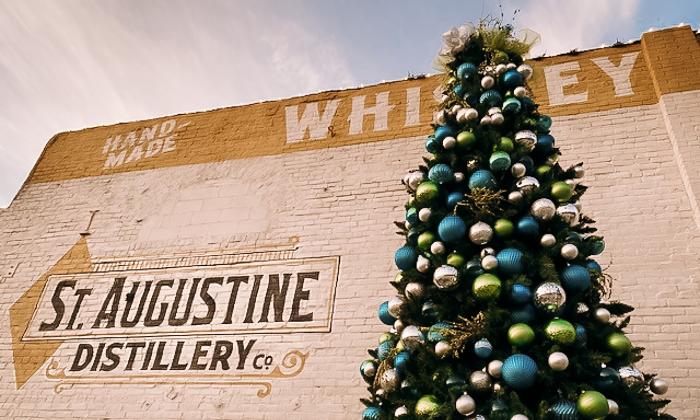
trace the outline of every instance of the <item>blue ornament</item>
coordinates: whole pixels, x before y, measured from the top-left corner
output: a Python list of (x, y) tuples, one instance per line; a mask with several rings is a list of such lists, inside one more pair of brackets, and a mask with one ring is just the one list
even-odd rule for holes
[(377, 407), (371, 406), (366, 408), (363, 412), (362, 416), (362, 420), (380, 420), (384, 417), (382, 411)]
[(503, 113), (511, 114), (515, 114), (519, 112), (520, 112), (521, 108), (522, 108), (521, 103), (518, 99), (514, 97), (510, 97), (503, 102), (502, 109)]
[(552, 121), (551, 117), (545, 115), (541, 115), (538, 120), (537, 122), (537, 126), (539, 130), (544, 131), (548, 131), (552, 125)]
[(514, 354), (505, 359), (502, 366), (502, 377), (505, 382), (514, 389), (519, 390), (524, 390), (534, 385), (536, 378), (538, 368), (534, 360), (528, 356), (523, 354)]
[(445, 339), (445, 330), (451, 329), (452, 327), (449, 323), (443, 322), (438, 322), (430, 327), (427, 336), (428, 341), (435, 343), (441, 341)]
[(562, 285), (567, 292), (574, 294), (580, 293), (588, 289), (591, 285), (590, 274), (587, 268), (580, 265), (572, 264), (565, 268), (561, 273)]
[[(463, 220), (457, 216), (453, 215), (448, 215), (438, 224), (438, 234), (441, 239), (442, 240), (449, 243), (458, 241), (464, 238), (466, 233), (467, 227)], [(414, 261), (413, 265), (415, 265)]]
[(381, 322), (387, 325), (392, 325), (395, 323), (396, 319), (389, 313), (388, 306), (388, 301), (385, 301), (379, 306), (378, 315)]
[(575, 341), (578, 346), (585, 346), (585, 345), (587, 341), (587, 334), (586, 330), (584, 326), (580, 324), (576, 324), (575, 327), (576, 337)]
[(465, 92), (465, 88), (460, 82), (453, 87), (453, 91), (458, 97), (462, 98)]
[(421, 310), (421, 314), (426, 320), (431, 321), (437, 319), (439, 314), (438, 311), (438, 307), (433, 301), (428, 301), (422, 304)]
[(428, 137), (425, 144), (426, 150), (430, 153), (437, 153), (440, 149), (441, 145), (435, 138), (431, 137)]
[(597, 273), (602, 273), (602, 267), (594, 260), (587, 260), (586, 263), (586, 268), (593, 271)]
[(554, 147), (554, 141), (555, 143), (554, 137), (548, 134), (538, 136), (536, 146), (536, 150), (540, 151), (543, 153), (547, 154), (551, 153)]
[(511, 90), (518, 86), (523, 85), (523, 77), (516, 69), (512, 69), (505, 72), (501, 77), (501, 85), (507, 90)]
[(497, 172), (501, 172), (506, 170), (510, 167), (511, 163), (510, 157), (508, 153), (503, 151), (497, 151), (490, 156), (489, 163), (491, 170)]
[(613, 391), (620, 381), (620, 377), (619, 372), (615, 369), (608, 367), (601, 369), (598, 376), (593, 382), (594, 386), (601, 391)]
[(514, 308), (511, 312), (511, 321), (514, 323), (529, 323), (535, 320), (536, 316), (536, 312), (534, 306), (530, 304), (527, 304), (520, 307)]
[(394, 347), (393, 341), (389, 340), (381, 343), (379, 345), (377, 349), (377, 355), (379, 360), (382, 361), (386, 359), (390, 354)]
[(432, 181), (440, 184), (452, 181), (454, 178), (453, 172), (450, 166), (444, 163), (440, 163), (433, 166), (429, 171), (428, 178)]
[(394, 257), (396, 266), (401, 270), (406, 271), (415, 268), (416, 260), (417, 262), (418, 255), (415, 249), (409, 246), (405, 245), (397, 250)]
[(454, 130), (449, 126), (444, 125), (446, 126), (439, 126), (435, 129), (434, 136), (435, 140), (436, 140), (441, 144), (444, 139), (451, 136), (454, 137)]
[(500, 94), (497, 90), (492, 89), (482, 93), (479, 99), (479, 104), (489, 107), (499, 107), (502, 102), (502, 98)]
[(406, 221), (410, 223), (412, 225), (416, 225), (419, 221), (418, 215), (418, 211), (416, 208), (410, 207), (406, 212)]
[(508, 276), (515, 276), (523, 273), (524, 269), (524, 256), (523, 252), (515, 248), (505, 248), (497, 253), (496, 257), (498, 262), (498, 271)]
[(464, 194), (461, 192), (451, 192), (447, 197), (446, 203), (448, 210), (453, 210), (459, 201), (460, 201), (464, 198)]
[(517, 226), (517, 231), (521, 236), (533, 238), (539, 236), (539, 225), (537, 221), (534, 217), (528, 215), (523, 217), (518, 221)]
[(410, 353), (407, 351), (401, 351), (395, 356), (394, 361), (394, 367), (399, 374), (399, 375), (404, 376), (406, 372), (406, 369), (410, 359)]
[(530, 288), (520, 283), (515, 283), (511, 288), (510, 296), (510, 300), (514, 303), (520, 304), (524, 304), (528, 302), (532, 299), (532, 292)]
[(461, 80), (466, 80), (477, 74), (478, 70), (475, 64), (469, 62), (465, 62), (460, 65), (457, 69), (456, 74), (457, 78)]
[(520, 98), (520, 99), (523, 111), (528, 112), (529, 112), (535, 109), (536, 107), (535, 103), (533, 102), (531, 98), (527, 97)]
[(493, 174), (488, 170), (481, 169), (474, 172), (469, 178), (468, 185), (470, 189), (480, 188), (484, 188), (494, 190), (497, 188), (497, 183)]
[(575, 402), (567, 400), (561, 400), (554, 403), (549, 409), (550, 418), (553, 420), (579, 420), (580, 418), (578, 412), (577, 406)]
[(487, 338), (483, 338), (479, 340), (474, 344), (474, 351), (477, 357), (484, 359), (490, 357), (493, 351), (493, 347)]

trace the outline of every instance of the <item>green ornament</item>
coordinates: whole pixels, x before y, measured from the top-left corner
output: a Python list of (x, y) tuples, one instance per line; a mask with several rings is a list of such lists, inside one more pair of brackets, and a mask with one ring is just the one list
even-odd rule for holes
[(510, 153), (514, 150), (514, 144), (513, 140), (507, 137), (501, 137), (498, 144), (497, 148), (502, 151)]
[(465, 263), (466, 262), (463, 256), (457, 252), (453, 252), (448, 255), (448, 256), (446, 261), (448, 265), (458, 268), (462, 267)]
[(574, 326), (566, 320), (555, 318), (549, 322), (545, 328), (545, 334), (547, 338), (559, 344), (564, 344), (566, 345), (574, 343), (576, 339), (576, 332)]
[(536, 174), (540, 177), (546, 176), (551, 170), (553, 168), (549, 165), (541, 165), (536, 168)]
[(511, 326), (508, 331), (508, 339), (510, 344), (514, 346), (519, 347), (526, 346), (533, 342), (535, 338), (535, 334), (532, 328), (528, 325), (524, 323), (518, 323)]
[(556, 199), (561, 202), (567, 201), (571, 198), (573, 194), (573, 190), (571, 186), (565, 182), (559, 181), (552, 184), (551, 191), (551, 195)]
[(425, 231), (419, 235), (417, 240), (418, 248), (424, 251), (429, 251), (432, 243), (435, 242), (435, 235), (429, 231)]
[(499, 297), (501, 289), (501, 282), (498, 277), (489, 273), (478, 275), (478, 277), (474, 280), (472, 291), (476, 298), (480, 300), (493, 300)]
[(514, 225), (510, 220), (506, 219), (499, 219), (495, 221), (494, 230), (495, 234), (499, 237), (507, 237), (511, 236), (514, 230)]
[(401, 340), (399, 340), (396, 345), (395, 348), (397, 352), (401, 352), (401, 351), (405, 350), (405, 343)]
[(495, 64), (499, 64), (506, 63), (509, 61), (509, 57), (507, 53), (503, 51), (499, 50), (495, 50), (492, 56), (493, 61)]
[(415, 414), (420, 418), (426, 419), (430, 419), (437, 418), (440, 414), (441, 406), (436, 396), (432, 395), (424, 395), (416, 402), (415, 409)]
[(608, 347), (615, 355), (619, 357), (625, 355), (631, 350), (632, 346), (631, 342), (627, 336), (619, 332), (610, 334), (607, 338), (606, 341)]
[(603, 418), (609, 413), (608, 399), (600, 392), (588, 390), (580, 395), (577, 402), (577, 410), (583, 417), (592, 419)]
[(411, 196), (409, 198), (408, 196), (407, 204), (409, 207), (413, 207), (414, 206), (416, 201), (415, 198), (416, 197)]
[(458, 134), (456, 138), (457, 146), (464, 149), (468, 149), (476, 143), (476, 137), (473, 132), (469, 131), (463, 131)]
[(388, 333), (383, 333), (379, 338), (379, 344), (380, 344), (386, 341), (393, 341), (394, 337), (393, 334), (386, 332)]
[(425, 181), (418, 186), (416, 190), (416, 200), (419, 204), (423, 205), (428, 204), (436, 198), (438, 197), (439, 191), (438, 185), (431, 181)]

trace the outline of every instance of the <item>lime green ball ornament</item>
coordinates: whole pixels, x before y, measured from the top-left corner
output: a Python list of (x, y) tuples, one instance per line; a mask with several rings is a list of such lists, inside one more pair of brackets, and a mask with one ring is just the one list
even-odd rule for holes
[(431, 231), (426, 231), (419, 235), (417, 240), (418, 248), (424, 251), (429, 251), (432, 243), (436, 240), (435, 236)]
[(518, 323), (511, 326), (508, 331), (508, 339), (510, 344), (517, 347), (521, 347), (526, 346), (532, 343), (535, 338), (535, 334), (532, 328), (528, 325), (524, 323)]
[(498, 219), (494, 224), (494, 231), (497, 236), (502, 238), (511, 236), (514, 230), (514, 224), (510, 220), (506, 219)]
[(432, 395), (424, 395), (416, 402), (415, 409), (415, 413), (419, 418), (424, 419), (430, 419), (437, 418), (440, 414), (441, 409), (441, 405), (438, 400), (436, 396)]
[(551, 191), (551, 195), (556, 199), (561, 202), (567, 201), (571, 198), (573, 194), (573, 190), (571, 186), (565, 182), (559, 181), (552, 184)]
[(419, 204), (423, 205), (428, 204), (436, 198), (437, 198), (439, 194), (439, 190), (438, 185), (431, 181), (425, 181), (418, 186), (416, 190), (416, 200)]
[(546, 176), (551, 170), (553, 168), (549, 165), (541, 165), (536, 168), (536, 174), (540, 177)]
[(513, 140), (507, 137), (501, 137), (498, 144), (497, 148), (502, 151), (510, 153), (514, 150), (514, 144)]
[(379, 344), (380, 344), (387, 341), (393, 341), (394, 337), (393, 334), (386, 332), (388, 333), (383, 333), (379, 338)]
[(607, 338), (606, 341), (608, 347), (615, 355), (619, 357), (625, 355), (631, 350), (632, 346), (631, 342), (627, 336), (619, 332), (610, 334)]
[(401, 340), (399, 340), (396, 345), (395, 348), (397, 352), (401, 352), (401, 351), (405, 350), (405, 343)]
[(476, 137), (473, 132), (469, 131), (463, 131), (458, 134), (456, 139), (458, 148), (467, 149), (473, 146), (476, 142)]
[(478, 275), (474, 281), (472, 290), (475, 297), (480, 300), (494, 300), (499, 297), (501, 289), (501, 282), (498, 277), (489, 273)]
[(447, 264), (454, 267), (458, 268), (462, 267), (465, 263), (466, 262), (464, 257), (460, 254), (456, 252), (451, 252), (448, 256), (446, 260)]
[(609, 413), (609, 407), (607, 398), (599, 392), (589, 390), (580, 395), (577, 402), (577, 410), (583, 417), (592, 419), (603, 418)]
[(555, 318), (549, 322), (545, 328), (545, 334), (548, 339), (557, 343), (566, 345), (574, 343), (576, 339), (576, 332), (574, 326), (566, 320)]

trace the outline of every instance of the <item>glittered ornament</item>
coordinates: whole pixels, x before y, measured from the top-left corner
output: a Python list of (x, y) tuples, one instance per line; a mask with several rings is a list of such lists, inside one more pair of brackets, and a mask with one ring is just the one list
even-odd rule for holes
[(414, 268), (418, 255), (416, 251), (413, 247), (407, 245), (398, 249), (395, 253), (394, 259), (397, 267), (401, 270), (409, 270)]
[(474, 351), (477, 356), (478, 357), (483, 359), (488, 358), (491, 354), (493, 350), (493, 347), (487, 338), (483, 338), (479, 340), (474, 344)]
[(443, 358), (447, 356), (452, 350), (452, 349), (449, 343), (445, 341), (441, 341), (437, 343), (436, 343), (434, 348), (435, 354), (438, 358)]
[(546, 234), (542, 236), (540, 240), (540, 244), (544, 247), (548, 248), (554, 246), (556, 243), (556, 238), (554, 235), (550, 234)]
[(365, 381), (370, 382), (372, 381), (376, 373), (377, 367), (377, 363), (373, 360), (364, 360), (360, 366), (360, 371), (361, 375)]
[(480, 371), (475, 371), (470, 374), (469, 380), (470, 388), (477, 392), (483, 392), (487, 391), (491, 388), (492, 382), (491, 378), (486, 372)]
[(487, 273), (478, 276), (473, 282), (472, 291), (475, 297), (480, 300), (494, 300), (500, 295), (501, 285), (501, 280), (493, 274)]
[(533, 295), (531, 289), (527, 286), (521, 283), (514, 283), (511, 288), (509, 297), (511, 302), (518, 304), (523, 304), (531, 301)]
[(572, 260), (576, 259), (579, 254), (579, 251), (576, 245), (570, 244), (564, 244), (561, 249), (560, 253), (563, 258), (567, 260)]
[(416, 242), (419, 249), (423, 251), (429, 251), (430, 247), (436, 238), (433, 233), (429, 231), (425, 231), (419, 235)]
[(444, 253), (446, 249), (445, 250), (445, 246), (442, 242), (438, 241), (434, 241), (430, 246), (430, 252), (435, 255), (439, 255)]
[(562, 308), (566, 301), (566, 292), (559, 284), (551, 282), (546, 282), (540, 284), (535, 290), (533, 299), (535, 304), (539, 309), (551, 312), (555, 312)]
[(629, 366), (625, 366), (618, 369), (619, 376), (622, 381), (628, 386), (640, 385), (644, 383), (644, 376), (640, 371), (633, 367)]
[(472, 397), (465, 393), (458, 398), (455, 403), (455, 407), (458, 413), (462, 415), (467, 416), (471, 415), (475, 412), (476, 408), (476, 402)]
[(512, 204), (518, 204), (522, 201), (523, 197), (523, 193), (520, 191), (511, 191), (508, 195), (508, 202)]
[(536, 178), (529, 176), (524, 176), (516, 181), (516, 186), (522, 193), (527, 194), (534, 192), (535, 189), (539, 188), (540, 184)]
[(616, 356), (620, 357), (626, 355), (632, 348), (631, 342), (627, 336), (620, 332), (616, 332), (607, 336), (606, 341), (607, 346)]
[(529, 130), (522, 130), (515, 133), (515, 142), (520, 145), (528, 151), (532, 151), (535, 147), (537, 140), (537, 136), (533, 131)]
[(400, 296), (392, 297), (388, 302), (388, 312), (395, 318), (399, 318), (403, 313), (405, 309), (406, 305), (404, 298)]
[(546, 198), (541, 198), (536, 200), (532, 203), (530, 213), (536, 218), (540, 220), (548, 220), (552, 218), (556, 213), (556, 207), (554, 203), (550, 200)]
[(595, 312), (595, 316), (598, 321), (602, 323), (607, 324), (611, 318), (611, 314), (608, 309), (604, 308), (597, 308)]
[(496, 378), (500, 378), (502, 374), (502, 370), (503, 362), (499, 360), (492, 360), (487, 366), (487, 371), (492, 377)]
[(575, 294), (580, 293), (588, 289), (591, 285), (590, 274), (586, 268), (580, 265), (571, 264), (561, 272), (561, 278), (563, 286), (567, 292)]
[(385, 390), (385, 392), (390, 393), (394, 391), (398, 388), (400, 382), (398, 373), (396, 369), (390, 368), (392, 369), (386, 369), (381, 375), (379, 379), (379, 383), (381, 388)]
[(496, 269), (498, 265), (498, 261), (496, 257), (492, 255), (488, 255), (481, 259), (481, 265), (484, 270), (488, 271), (492, 271)]
[(478, 71), (478, 69), (476, 65), (472, 63), (468, 62), (464, 62), (457, 68), (456, 75), (458, 79), (463, 80), (467, 80), (476, 75)]
[(449, 265), (443, 265), (437, 268), (436, 268), (433, 274), (433, 283), (440, 289), (445, 290), (449, 290), (455, 288), (459, 283), (459, 273), (457, 269)]
[(566, 204), (561, 206), (557, 207), (557, 213), (560, 218), (566, 223), (573, 226), (578, 222), (579, 215), (579, 211), (574, 204)]
[(531, 216), (523, 216), (518, 222), (517, 227), (517, 231), (520, 236), (532, 238), (533, 237), (537, 237), (539, 234), (539, 224), (535, 218)]
[(577, 403), (577, 409), (580, 415), (586, 418), (596, 419), (605, 417), (609, 413), (608, 400), (604, 395), (596, 391), (589, 390), (583, 392), (579, 397)]
[(502, 102), (502, 96), (497, 90), (491, 89), (483, 92), (479, 98), (479, 103), (484, 106), (493, 107), (500, 106)]
[(422, 255), (419, 255), (416, 261), (416, 268), (419, 272), (423, 273), (427, 272), (430, 268), (430, 260)]
[(650, 390), (655, 394), (659, 395), (663, 395), (667, 393), (669, 387), (667, 382), (663, 379), (659, 378), (655, 378), (651, 381), (650, 386)]
[(560, 400), (551, 405), (548, 411), (549, 417), (553, 420), (580, 420), (575, 402), (567, 400)]
[(430, 180), (436, 183), (441, 184), (453, 181), (453, 172), (450, 166), (446, 164), (440, 163), (435, 165), (429, 170), (428, 177)]
[(574, 326), (569, 322), (563, 319), (553, 319), (545, 326), (545, 334), (547, 338), (556, 343), (564, 345), (568, 345), (574, 343), (576, 339), (576, 334)]
[(497, 151), (492, 154), (489, 159), (489, 165), (492, 171), (497, 172), (502, 172), (508, 169), (511, 164), (511, 160), (509, 154), (505, 152), (501, 151)]
[(438, 235), (446, 243), (456, 242), (464, 238), (467, 228), (464, 222), (460, 217), (453, 215), (447, 215), (440, 223), (438, 227)]
[(438, 322), (430, 327), (428, 331), (427, 338), (429, 342), (436, 343), (446, 339), (446, 335), (452, 327), (452, 325), (446, 322)]
[(565, 182), (559, 181), (552, 184), (551, 189), (551, 196), (561, 202), (567, 201), (571, 198), (573, 194), (573, 188)]
[(511, 97), (506, 99), (503, 103), (502, 108), (503, 112), (507, 114), (517, 114), (522, 109), (521, 102), (515, 97)]
[(492, 190), (496, 189), (498, 185), (492, 172), (484, 169), (481, 169), (476, 171), (470, 176), (469, 180), (468, 185), (470, 189), (483, 188)]
[(479, 245), (483, 245), (487, 243), (492, 239), (493, 235), (493, 230), (489, 224), (482, 222), (478, 222), (469, 227), (469, 238), (472, 243)]
[(362, 415), (362, 420), (380, 420), (384, 419), (384, 417), (383, 413), (380, 408), (372, 406), (365, 408)]
[(436, 198), (438, 197), (439, 191), (438, 185), (431, 181), (424, 181), (417, 187), (416, 192), (416, 200), (420, 205), (424, 205), (428, 204)]
[(436, 396), (432, 395), (425, 395), (420, 397), (416, 403), (414, 410), (415, 415), (421, 418), (431, 419), (436, 418), (439, 414), (441, 410), (441, 405), (439, 401)]
[(567, 369), (569, 365), (569, 360), (568, 356), (564, 353), (560, 352), (554, 352), (549, 355), (548, 359), (548, 363), (551, 369), (555, 371), (562, 371)]
[(392, 341), (385, 341), (381, 343), (380, 343), (378, 347), (377, 348), (377, 355), (379, 360), (382, 361), (386, 359), (394, 348), (394, 345)]
[(412, 301), (419, 300), (425, 295), (425, 287), (422, 283), (416, 282), (409, 282), (404, 289), (404, 293), (407, 298)]
[(425, 341), (425, 337), (418, 327), (413, 325), (410, 325), (405, 327), (401, 334), (401, 339), (408, 348), (414, 348), (424, 343)]
[(378, 315), (380, 321), (386, 325), (393, 325), (396, 319), (389, 311), (389, 302), (385, 301), (379, 306)]
[(535, 338), (535, 334), (532, 328), (528, 325), (524, 323), (518, 323), (509, 327), (507, 335), (508, 335), (508, 340), (510, 344), (516, 347), (521, 347), (526, 346), (532, 343)]
[(510, 356), (503, 362), (502, 371), (503, 380), (511, 387), (516, 390), (524, 390), (533, 386), (535, 382), (538, 369), (534, 360), (528, 356), (523, 354), (516, 354)]
[(448, 195), (446, 201), (447, 208), (450, 210), (454, 209), (455, 206), (464, 198), (464, 194), (461, 192), (453, 192), (449, 194)]

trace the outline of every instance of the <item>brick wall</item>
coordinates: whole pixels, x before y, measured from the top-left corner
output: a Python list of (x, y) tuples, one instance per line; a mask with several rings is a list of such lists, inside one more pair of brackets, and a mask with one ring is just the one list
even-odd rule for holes
[[(58, 134), (53, 138), (11, 206), (0, 214), (0, 415), (5, 418), (244, 418), (248, 419), (357, 418), (365, 388), (358, 375), (358, 365), (384, 329), (376, 319), (376, 307), (393, 292), (387, 281), (394, 277), (393, 252), (400, 242), (391, 221), (402, 219), (405, 193), (398, 179), (420, 162), (439, 76), (285, 100)], [(533, 95), (554, 118), (553, 132), (563, 152), (563, 164), (585, 161), (589, 190), (584, 199), (584, 212), (597, 220), (608, 246), (600, 261), (616, 279), (613, 296), (637, 306), (629, 330), (634, 343), (647, 347), (643, 368), (670, 380), (670, 412), (683, 420), (700, 417), (698, 382), (700, 378), (700, 318), (698, 281), (700, 220), (697, 165), (700, 134), (700, 85), (686, 64), (700, 61), (697, 39), (688, 27), (643, 34), (642, 42), (534, 61)], [(260, 294), (249, 324), (243, 320), (253, 280), (243, 284), (234, 314), (241, 322), (151, 328), (141, 324), (125, 329), (74, 327), (99, 315), (110, 288), (101, 286), (117, 277), (138, 278), (141, 286), (152, 280), (255, 273), (292, 273), (288, 298), (270, 303), (271, 312), (279, 302), (283, 321), (261, 322), (264, 292)], [(133, 369), (126, 368), (126, 357), (111, 371), (107, 362), (72, 370), (86, 348), (129, 343), (145, 347), (135, 355)], [(217, 340), (231, 344), (230, 366), (208, 364), (204, 370), (192, 369), (192, 353)], [(66, 289), (67, 312), (57, 330), (42, 331), (37, 325), (53, 318), (52, 293), (66, 279), (78, 279), (74, 289)], [(299, 295), (300, 313), (314, 313), (314, 321), (293, 322), (291, 303), (299, 272), (320, 272), (300, 290), (309, 292), (308, 300)], [(72, 329), (66, 328), (79, 284), (95, 287), (84, 299)], [(211, 287), (217, 308), (226, 307), (231, 287)], [(181, 371), (172, 367), (178, 350), (188, 366)], [(162, 368), (154, 369), (158, 344), (163, 342)], [(159, 302), (172, 302), (172, 292), (164, 291)], [(204, 317), (207, 308), (201, 304), (192, 315)], [(211, 362), (214, 342), (202, 360)], [(145, 355), (149, 344), (154, 342), (151, 356)]]

